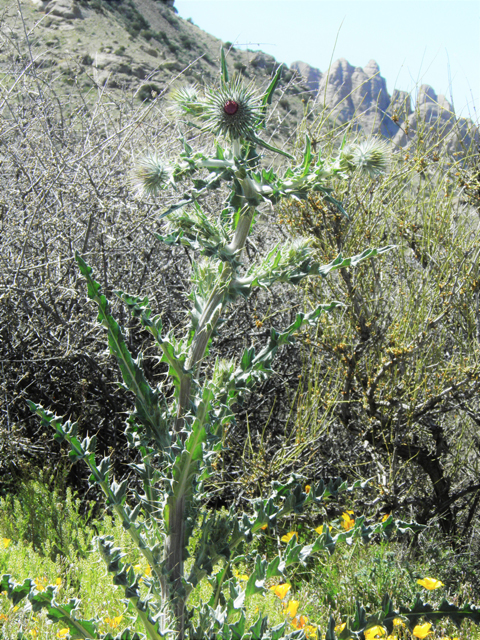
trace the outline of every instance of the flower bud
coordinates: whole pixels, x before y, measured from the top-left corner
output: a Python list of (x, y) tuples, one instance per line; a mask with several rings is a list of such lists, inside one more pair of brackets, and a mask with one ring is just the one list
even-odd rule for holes
[(372, 139), (359, 143), (348, 145), (341, 151), (340, 158), (340, 164), (343, 170), (359, 170), (373, 178), (387, 171), (389, 164), (389, 148), (387, 142), (379, 139), (372, 138)]
[(257, 122), (261, 112), (261, 99), (254, 91), (252, 86), (244, 87), (239, 79), (229, 83), (225, 83), (217, 90), (210, 90), (205, 99), (204, 118), (206, 122), (205, 128), (218, 135), (221, 134), (233, 140), (237, 140), (241, 138), (247, 139), (254, 134)]
[(132, 185), (134, 189), (140, 196), (144, 195), (149, 196), (155, 196), (166, 187), (171, 178), (171, 170), (160, 160), (159, 155), (154, 154), (147, 154), (138, 160), (132, 174)]

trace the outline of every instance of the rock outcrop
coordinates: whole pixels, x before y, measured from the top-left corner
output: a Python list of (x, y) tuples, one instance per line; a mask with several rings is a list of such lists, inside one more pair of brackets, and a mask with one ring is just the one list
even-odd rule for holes
[(310, 66), (306, 63), (299, 61), (293, 62), (290, 68), (300, 75), (307, 86), (312, 92), (317, 92), (322, 76), (320, 70)]
[(440, 139), (446, 144), (450, 152), (461, 151), (470, 145), (473, 135), (478, 140), (478, 132), (473, 129), (471, 121), (462, 118), (457, 119), (452, 106), (443, 95), (437, 95), (429, 85), (422, 85), (419, 90), (414, 111), (408, 115), (403, 125), (397, 132), (393, 139), (394, 144), (405, 148), (418, 133), (428, 146), (433, 142)]
[(50, 15), (58, 18), (70, 20), (74, 19), (78, 19), (82, 17), (81, 11), (76, 1), (77, 0), (32, 0), (33, 4), (37, 7), (37, 9)]
[(478, 140), (478, 131), (469, 120), (457, 119), (452, 107), (443, 95), (437, 95), (429, 85), (422, 85), (419, 90), (414, 110), (412, 110), (410, 93), (404, 91), (394, 90), (391, 97), (388, 92), (385, 79), (381, 76), (379, 66), (374, 60), (370, 60), (364, 68), (352, 66), (346, 59), (341, 58), (333, 63), (327, 71), (323, 73), (304, 62), (294, 62), (290, 68), (301, 76), (305, 85), (315, 98), (317, 106), (328, 111), (331, 122), (337, 125), (348, 125), (369, 135), (379, 135), (392, 139), (395, 145), (403, 147), (408, 145), (418, 131), (422, 130), (423, 136), (442, 140), (448, 147), (449, 151), (456, 151), (462, 143), (468, 147), (474, 135)]

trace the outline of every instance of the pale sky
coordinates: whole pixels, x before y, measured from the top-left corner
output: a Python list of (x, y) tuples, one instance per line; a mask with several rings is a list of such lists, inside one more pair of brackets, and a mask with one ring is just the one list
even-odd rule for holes
[(230, 41), (240, 48), (260, 49), (288, 65), (297, 60), (301, 60), (325, 72), (333, 59), (345, 58), (354, 66), (364, 67), (372, 58), (379, 64), (381, 74), (386, 80), (390, 96), (394, 88), (415, 92), (416, 85), (429, 84), (439, 94), (443, 94), (451, 103), (452, 97), (456, 114), (471, 118), (478, 123), (480, 119), (480, 0), (202, 0), (175, 0), (175, 5), (181, 17), (190, 19), (203, 30), (224, 41)]

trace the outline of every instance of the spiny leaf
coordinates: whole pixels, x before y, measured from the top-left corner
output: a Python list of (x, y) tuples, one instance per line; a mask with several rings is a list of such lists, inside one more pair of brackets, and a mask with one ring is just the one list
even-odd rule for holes
[(325, 640), (337, 640), (335, 633), (335, 620), (331, 614), (329, 621), (328, 627), (325, 636)]
[(229, 80), (229, 75), (228, 70), (225, 53), (223, 46), (221, 48), (221, 75), (224, 83), (227, 84)]
[(116, 356), (125, 384), (135, 394), (137, 414), (149, 436), (156, 440), (161, 449), (170, 445), (170, 439), (167, 426), (161, 416), (161, 411), (159, 404), (158, 393), (152, 389), (146, 380), (138, 362), (134, 360), (126, 345), (121, 328), (110, 313), (110, 306), (105, 296), (100, 294), (100, 286), (91, 276), (92, 270), (77, 252), (75, 257), (81, 272), (87, 281), (88, 293), (89, 297), (97, 303), (99, 311), (97, 320), (108, 329), (108, 341), (111, 352)]

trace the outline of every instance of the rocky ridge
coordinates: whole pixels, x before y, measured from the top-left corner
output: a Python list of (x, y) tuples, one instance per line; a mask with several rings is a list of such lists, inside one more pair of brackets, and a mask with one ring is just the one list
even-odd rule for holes
[[(79, 78), (79, 70), (83, 73), (81, 81), (92, 86), (134, 90), (145, 100), (151, 91), (160, 96), (180, 73), (188, 82), (211, 82), (216, 75), (220, 42), (189, 21), (177, 16), (173, 0), (121, 0), (115, 4), (104, 0), (31, 0), (30, 6), (36, 15), (43, 13), (39, 29), (45, 29), (33, 44), (47, 43), (48, 49), (39, 53), (39, 65), (54, 67), (72, 78)], [(328, 71), (322, 72), (304, 62), (294, 62), (284, 74), (282, 90), (284, 94), (277, 116), (277, 135), (285, 137), (292, 123), (303, 109), (302, 101), (311, 100), (316, 110), (325, 110), (332, 126), (351, 127), (367, 135), (378, 135), (391, 139), (396, 146), (406, 147), (420, 130), (428, 129), (428, 135), (440, 135), (450, 152), (459, 151), (464, 145), (468, 147), (478, 132), (470, 120), (457, 117), (445, 96), (436, 94), (428, 85), (421, 85), (413, 109), (411, 96), (406, 91), (396, 90), (390, 95), (377, 63), (371, 59), (365, 67), (355, 67), (342, 58), (333, 63)], [(280, 64), (274, 58), (260, 51), (240, 50), (225, 42), (230, 72), (242, 74), (247, 81), (253, 80), (262, 84)]]
[(420, 128), (430, 135), (440, 135), (450, 152), (458, 151), (464, 145), (469, 146), (474, 136), (478, 139), (478, 131), (470, 120), (463, 118), (456, 118), (453, 107), (443, 95), (437, 95), (433, 88), (428, 85), (420, 86), (413, 110), (411, 95), (405, 91), (394, 90), (392, 96), (388, 93), (385, 79), (381, 76), (379, 67), (375, 60), (370, 60), (364, 68), (352, 66), (346, 59), (340, 58), (324, 73), (302, 61), (294, 62), (291, 66), (303, 79), (314, 97), (317, 107), (327, 110), (331, 119), (337, 124), (347, 124), (369, 135), (379, 135), (391, 139), (396, 146), (405, 147), (411, 142)]

